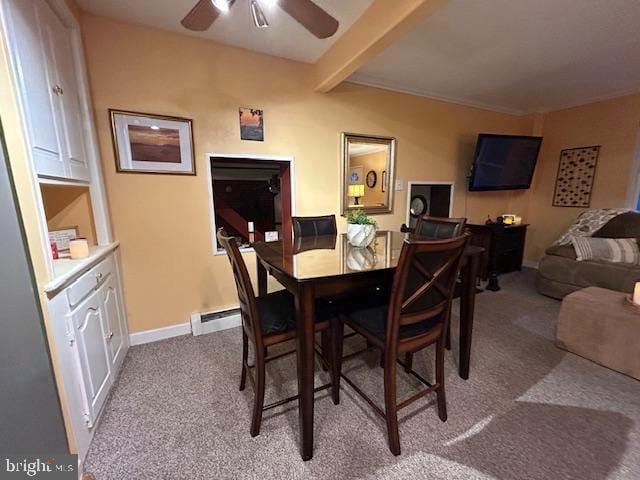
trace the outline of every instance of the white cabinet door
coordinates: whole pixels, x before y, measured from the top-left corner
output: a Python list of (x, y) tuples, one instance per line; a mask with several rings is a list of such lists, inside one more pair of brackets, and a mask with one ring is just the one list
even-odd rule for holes
[(58, 138), (59, 125), (56, 120), (54, 110), (54, 94), (52, 89), (56, 83), (48, 76), (45, 51), (38, 26), (36, 7), (37, 3), (32, 0), (12, 0), (4, 5), (5, 16), (10, 32), (11, 44), (18, 78), (30, 142), (31, 151), (37, 173), (46, 176), (63, 177), (67, 175), (66, 163), (60, 149)]
[(94, 291), (75, 311), (72, 315), (72, 326), (74, 330), (75, 343), (79, 366), (80, 374), (82, 378), (82, 388), (89, 412), (88, 426), (92, 426), (96, 419), (107, 397), (112, 382), (110, 357), (107, 350), (106, 337), (106, 324), (103, 311), (101, 307), (101, 299), (98, 291)]
[(62, 127), (58, 129), (59, 141), (66, 169), (66, 177), (79, 180), (90, 180), (84, 141), (82, 118), (78, 85), (70, 33), (59, 18), (45, 2), (38, 2), (38, 15), (40, 23), (40, 29), (46, 53), (48, 75), (51, 81), (57, 124)]
[(107, 328), (106, 339), (112, 365), (118, 365), (125, 352), (125, 343), (123, 325), (123, 319), (121, 313), (121, 298), (117, 284), (117, 278), (114, 271), (111, 273), (99, 289), (102, 309), (104, 313), (105, 325)]

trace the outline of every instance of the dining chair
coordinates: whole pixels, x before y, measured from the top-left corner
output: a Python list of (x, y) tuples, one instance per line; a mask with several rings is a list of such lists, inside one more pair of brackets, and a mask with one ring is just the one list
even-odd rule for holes
[[(400, 455), (400, 445), (397, 412), (430, 392), (436, 392), (439, 418), (443, 421), (447, 421), (444, 368), (445, 334), (449, 322), (454, 285), (460, 270), (463, 253), (469, 236), (465, 234), (451, 239), (428, 241), (413, 238), (405, 239), (393, 279), (390, 296), (371, 296), (353, 303), (340, 317), (343, 322), (364, 337), (373, 347), (382, 350), (384, 359), (384, 411), (344, 374), (340, 376), (386, 420), (390, 451), (395, 455)], [(435, 383), (431, 384), (419, 374), (398, 359), (398, 355), (409, 352), (416, 352), (436, 343), (436, 362)], [(397, 403), (396, 380), (396, 363), (405, 366), (405, 370), (428, 387)], [(336, 357), (337, 371), (341, 372), (342, 358), (342, 346), (341, 329), (337, 329)]]
[(427, 240), (441, 240), (455, 237), (463, 234), (466, 223), (466, 218), (458, 218), (436, 217), (424, 215), (419, 217), (413, 233), (418, 239)]
[[(254, 387), (255, 393), (250, 433), (253, 438), (259, 434), (263, 412), (291, 401), (296, 400), (298, 395), (264, 405), (265, 387), (265, 367), (267, 363), (293, 353), (295, 349), (269, 357), (267, 348), (296, 338), (296, 315), (293, 295), (286, 290), (270, 293), (264, 296), (256, 297), (244, 260), (234, 237), (229, 236), (222, 227), (217, 233), (218, 242), (224, 247), (231, 265), (236, 285), (242, 322), (242, 365), (239, 391), (245, 390), (247, 375)], [(327, 348), (323, 353), (327, 358), (322, 359), (330, 368), (333, 383), (317, 388), (315, 391), (338, 384), (337, 363), (332, 361), (337, 350), (335, 339), (336, 335), (327, 335), (328, 341)], [(329, 332), (332, 322), (336, 325), (335, 316), (320, 305), (316, 305), (315, 332)], [(254, 365), (250, 366), (248, 362), (249, 340), (254, 346)], [(334, 391), (334, 403), (338, 404), (337, 387)], [(256, 378), (249, 371), (255, 367)]]
[[(411, 232), (416, 238), (423, 240), (439, 240), (451, 238), (462, 235), (465, 229), (467, 218), (461, 218), (437, 217), (427, 215), (423, 215), (419, 217), (415, 227)], [(446, 348), (451, 350), (451, 341), (450, 324), (446, 333)], [(413, 361), (413, 354), (410, 352), (405, 355), (405, 363), (410, 369)]]
[(337, 235), (337, 229), (335, 215), (324, 215), (326, 216), (304, 217), (292, 217), (292, 221), (294, 234), (294, 238), (299, 237), (305, 237), (327, 235)]
[[(313, 237), (326, 236), (334, 235), (333, 247), (317, 246), (308, 249), (327, 248), (335, 248), (335, 236), (337, 236), (337, 228), (335, 215), (325, 215), (323, 216), (310, 216), (304, 217), (298, 216), (292, 217), (292, 221), (294, 236), (294, 246), (299, 246), (298, 252), (304, 251), (304, 245), (310, 246), (309, 244), (317, 243)], [(323, 351), (329, 348), (329, 331), (324, 331), (321, 335), (321, 344)], [(326, 360), (323, 363), (323, 369), (327, 370), (330, 368)], [(329, 306), (334, 302), (328, 299), (325, 306)], [(324, 358), (329, 357), (326, 354)]]

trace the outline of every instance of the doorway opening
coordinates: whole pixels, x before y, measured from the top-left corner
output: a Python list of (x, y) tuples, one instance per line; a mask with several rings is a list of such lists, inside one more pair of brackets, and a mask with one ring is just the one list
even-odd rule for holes
[(451, 217), (453, 206), (454, 182), (418, 181), (409, 181), (407, 192), (407, 204), (406, 223), (410, 228), (414, 228), (419, 217), (423, 215), (428, 215), (438, 217)]
[(216, 231), (223, 227), (227, 233), (235, 237), (242, 251), (251, 251), (251, 241), (272, 241), (282, 239), (291, 239), (292, 231), (291, 219), (292, 215), (292, 159), (257, 158), (245, 156), (209, 156), (210, 176), (212, 238), (214, 253), (224, 253), (223, 247), (217, 244)]

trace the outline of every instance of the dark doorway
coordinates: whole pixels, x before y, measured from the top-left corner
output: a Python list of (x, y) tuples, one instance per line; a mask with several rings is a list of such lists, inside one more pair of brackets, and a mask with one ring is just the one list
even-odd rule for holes
[(448, 183), (431, 183), (409, 182), (408, 227), (414, 227), (419, 216), (424, 215), (428, 215), (436, 217), (449, 217), (451, 211), (452, 193), (453, 185)]
[(236, 237), (241, 248), (249, 248), (251, 240), (265, 240), (268, 233), (273, 237), (276, 231), (278, 239), (291, 237), (291, 187), (290, 162), (284, 161), (218, 157), (211, 157), (211, 175), (215, 221), (216, 229), (223, 227), (230, 234)]

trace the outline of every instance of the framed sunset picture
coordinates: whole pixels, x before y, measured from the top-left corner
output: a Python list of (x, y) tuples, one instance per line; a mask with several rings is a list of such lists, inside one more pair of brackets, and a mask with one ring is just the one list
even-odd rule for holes
[(192, 120), (184, 118), (118, 110), (109, 110), (112, 128), (112, 133), (116, 163), (116, 171), (124, 173), (154, 173), (196, 175), (193, 151)]
[(264, 141), (264, 127), (263, 110), (258, 109), (244, 108), (239, 108), (240, 132), (241, 140)]

